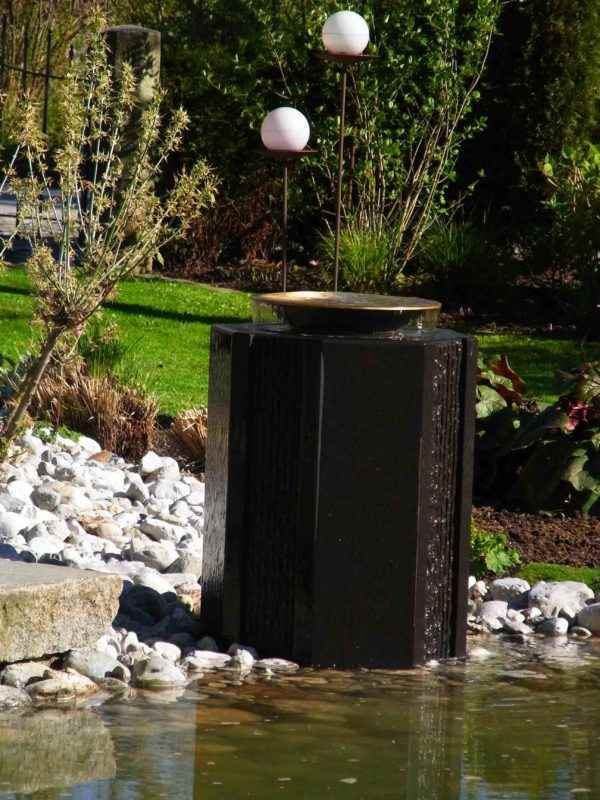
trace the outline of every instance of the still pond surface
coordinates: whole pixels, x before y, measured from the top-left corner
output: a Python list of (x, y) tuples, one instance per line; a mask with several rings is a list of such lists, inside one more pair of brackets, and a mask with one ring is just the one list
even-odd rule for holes
[(519, 645), (486, 640), (481, 644), (492, 652), (492, 657), (409, 672), (305, 672), (277, 680), (252, 677), (241, 683), (217, 673), (205, 676), (181, 694), (154, 694), (129, 700), (114, 700), (97, 708), (48, 710), (20, 715), (0, 715), (0, 798), (7, 800), (22, 798), (90, 800), (206, 800), (248, 798), (295, 800), (374, 800), (381, 798), (416, 800), (558, 800), (565, 798), (600, 798), (600, 645), (555, 640)]

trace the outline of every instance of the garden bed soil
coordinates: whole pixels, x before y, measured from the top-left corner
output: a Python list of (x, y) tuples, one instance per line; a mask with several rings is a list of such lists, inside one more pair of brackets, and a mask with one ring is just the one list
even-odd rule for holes
[(490, 507), (473, 508), (473, 520), (479, 528), (492, 532), (504, 532), (509, 536), (510, 545), (517, 549), (521, 557), (522, 563), (541, 562), (577, 566), (600, 567), (600, 518), (578, 516), (568, 517), (559, 515), (553, 516), (501, 510)]

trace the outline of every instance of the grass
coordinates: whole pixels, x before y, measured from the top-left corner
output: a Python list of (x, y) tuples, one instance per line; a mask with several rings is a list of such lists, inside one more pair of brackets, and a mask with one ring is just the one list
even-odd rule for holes
[(600, 591), (600, 568), (582, 567), (576, 567), (564, 565), (551, 564), (540, 562), (533, 562), (523, 566), (516, 575), (526, 580), (532, 586), (539, 581), (563, 581), (567, 580), (583, 582), (596, 592)]
[[(221, 322), (237, 322), (247, 320), (250, 314), (249, 296), (243, 293), (214, 289), (197, 284), (152, 278), (124, 281), (117, 299), (105, 310), (106, 318), (118, 324), (121, 337), (137, 374), (142, 375), (158, 397), (163, 413), (174, 414), (183, 409), (205, 404), (207, 399), (210, 325)], [(512, 365), (526, 380), (528, 393), (549, 402), (555, 399), (558, 393), (553, 379), (557, 370), (569, 368), (580, 363), (583, 351), (576, 341), (499, 334), (485, 334), (477, 337), (483, 354), (506, 353)], [(22, 268), (12, 268), (0, 273), (0, 353), (12, 358), (19, 356), (31, 344), (32, 332), (30, 323), (33, 305), (26, 274)], [(585, 358), (600, 360), (600, 342), (585, 347)]]
[[(162, 413), (173, 414), (182, 409), (205, 404), (207, 399), (210, 328), (212, 324), (247, 320), (250, 313), (249, 297), (241, 293), (217, 290), (191, 283), (142, 278), (124, 282), (116, 300), (110, 304), (105, 313), (106, 319), (115, 321), (119, 327), (119, 334), (127, 350), (127, 359), (134, 362), (136, 373), (144, 376), (148, 385), (158, 395)], [(31, 320), (33, 300), (29, 292), (27, 277), (22, 269), (12, 268), (0, 273), (0, 353), (12, 358), (19, 356), (32, 341)]]
[(496, 354), (506, 354), (512, 367), (526, 381), (526, 394), (537, 398), (545, 402), (553, 402), (561, 391), (555, 379), (557, 371), (572, 369), (580, 364), (584, 360), (600, 360), (600, 342), (588, 343), (583, 346), (578, 341), (507, 334), (482, 334), (477, 336), (481, 353), (486, 357)]

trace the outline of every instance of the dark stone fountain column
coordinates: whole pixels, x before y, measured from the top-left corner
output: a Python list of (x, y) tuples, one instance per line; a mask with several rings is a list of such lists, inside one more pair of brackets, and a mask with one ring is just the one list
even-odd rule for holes
[[(386, 321), (383, 311), (369, 333), (366, 314), (347, 306), (356, 320), (340, 311), (322, 319), (312, 306), (308, 318), (294, 305), (293, 325), (248, 324), (215, 326), (212, 336), (209, 402), (209, 430), (203, 588), (203, 614), (211, 633), (256, 646), (263, 656), (280, 656), (318, 666), (409, 667), (431, 659), (465, 655), (466, 642), (468, 539), (471, 499), (475, 379), (475, 347), (471, 337), (430, 327), (431, 307)], [(293, 318), (282, 305), (286, 323)]]

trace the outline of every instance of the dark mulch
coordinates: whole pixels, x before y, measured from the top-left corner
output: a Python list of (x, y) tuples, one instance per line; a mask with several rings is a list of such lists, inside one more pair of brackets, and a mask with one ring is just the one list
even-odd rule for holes
[(510, 544), (518, 550), (524, 563), (533, 561), (578, 566), (600, 566), (600, 518), (550, 516), (500, 510), (489, 507), (473, 508), (473, 520), (480, 528), (493, 532), (504, 532), (508, 534)]

